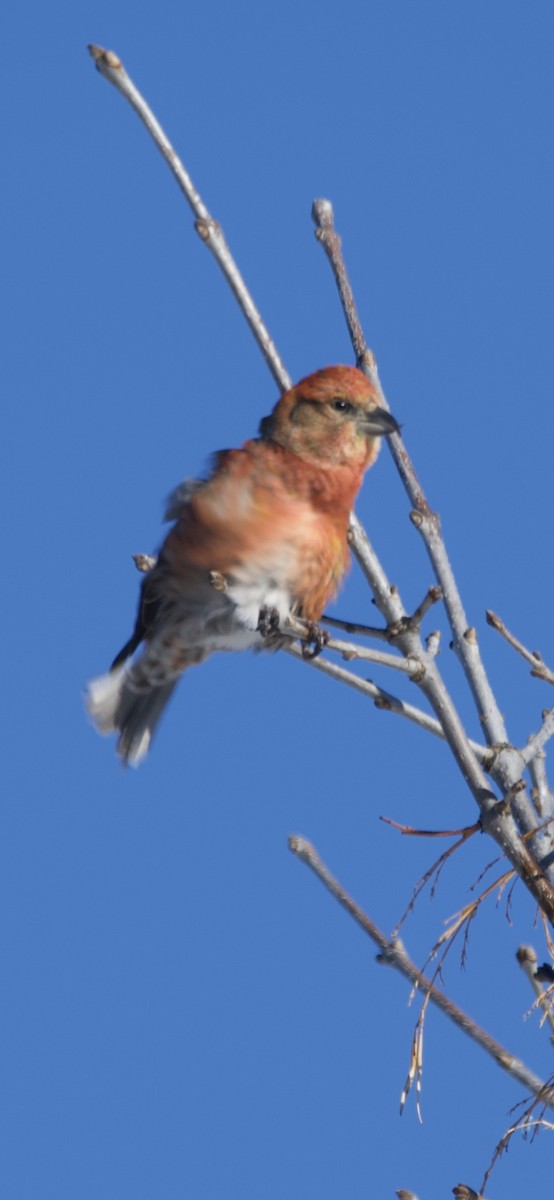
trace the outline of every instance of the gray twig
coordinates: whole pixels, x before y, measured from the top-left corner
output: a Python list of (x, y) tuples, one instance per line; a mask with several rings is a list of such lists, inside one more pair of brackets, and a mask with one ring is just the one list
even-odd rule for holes
[(275, 345), (247, 287), (227, 244), (221, 225), (211, 215), (183, 164), (153, 112), (126, 72), (120, 59), (114, 52), (91, 44), (88, 49), (100, 74), (117, 89), (130, 104), (140, 118), (169, 167), (195, 215), (195, 228), (201, 239), (212, 252), (222, 270), (259, 345), (274, 378), (282, 391), (290, 387), (291, 381)]
[(521, 752), (521, 758), (525, 766), (528, 765), (554, 734), (554, 708), (543, 712), (543, 721), (541, 726), (537, 733), (531, 736)]
[(532, 666), (531, 675), (551, 684), (554, 684), (554, 673), (544, 662), (541, 655), (538, 651), (529, 651), (509, 630), (500, 617), (491, 610), (486, 610), (486, 617), (487, 623), (504, 637), (507, 642)]
[[(454, 638), (454, 646), (461, 660), (478, 709), (479, 718), (491, 744), (506, 743), (508, 739), (503, 720), (480, 659), (476, 641), (467, 643), (468, 622), (441, 534), (439, 517), (431, 509), (400, 434), (396, 434), (387, 440), (402, 481), (413, 506), (412, 521), (421, 533), (438, 582), (443, 592), (445, 605)], [(342, 254), (340, 239), (335, 230), (332, 204), (327, 200), (315, 200), (312, 207), (312, 214), (316, 227), (316, 237), (326, 251), (336, 282), (358, 364), (372, 381), (378, 392), (382, 406), (389, 409), (380, 381), (375, 356), (367, 346), (360, 322)]]
[(401, 940), (390, 940), (351, 897), (329, 870), (312, 844), (302, 837), (294, 835), (289, 838), (289, 849), (313, 871), (327, 889), (379, 948), (378, 962), (392, 966), (408, 979), (414, 986), (496, 1061), (498, 1065), (550, 1108), (554, 1109), (554, 1088), (550, 1088), (519, 1059), (508, 1051), (452, 1001), (427, 977), (422, 974), (407, 953)]

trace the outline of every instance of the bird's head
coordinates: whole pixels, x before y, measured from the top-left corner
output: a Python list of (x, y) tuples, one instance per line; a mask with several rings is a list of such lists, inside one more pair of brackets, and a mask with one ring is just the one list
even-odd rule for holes
[(381, 438), (399, 430), (396, 420), (385, 410), (379, 406), (376, 389), (367, 377), (356, 368), (348, 366), (331, 366), (311, 374), (283, 394), (270, 415), (262, 420), (259, 430), (262, 438), (277, 442), (306, 461), (322, 466), (348, 466), (363, 471), (370, 466), (378, 454)]

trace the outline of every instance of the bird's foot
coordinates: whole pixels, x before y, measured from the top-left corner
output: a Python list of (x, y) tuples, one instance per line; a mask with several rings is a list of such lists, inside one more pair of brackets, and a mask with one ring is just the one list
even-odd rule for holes
[(310, 660), (315, 658), (323, 651), (329, 640), (330, 635), (328, 631), (315, 623), (309, 622), (306, 627), (307, 637), (302, 643), (302, 655), (305, 660)]
[(217, 591), (224, 592), (227, 590), (227, 578), (220, 572), (212, 569), (209, 580), (211, 586)]
[(261, 636), (265, 639), (278, 632), (280, 628), (280, 614), (276, 607), (268, 605), (260, 609), (257, 629)]

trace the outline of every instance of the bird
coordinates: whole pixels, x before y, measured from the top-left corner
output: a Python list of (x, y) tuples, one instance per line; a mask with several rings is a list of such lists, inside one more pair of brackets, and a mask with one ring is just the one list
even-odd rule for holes
[(204, 480), (185, 481), (170, 495), (164, 518), (173, 523), (150, 570), (144, 575), (134, 630), (106, 673), (89, 682), (86, 700), (89, 715), (100, 734), (117, 733), (117, 750), (123, 763), (137, 767), (147, 753), (156, 726), (183, 672), (218, 651), (279, 649), (287, 639), (286, 628), (297, 619), (306, 623), (317, 653), (324, 641), (318, 623), (329, 601), (334, 598), (349, 563), (348, 529), (350, 515), (365, 473), (377, 457), (382, 438), (400, 431), (396, 419), (380, 405), (376, 386), (357, 367), (338, 365), (317, 370), (283, 392), (269, 416), (262, 418), (257, 435), (238, 448), (215, 453), (211, 471)]

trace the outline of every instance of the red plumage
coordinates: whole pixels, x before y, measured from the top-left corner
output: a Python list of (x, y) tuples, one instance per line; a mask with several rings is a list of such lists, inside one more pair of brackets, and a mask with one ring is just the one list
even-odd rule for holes
[(341, 365), (316, 372), (283, 394), (269, 417), (261, 422), (259, 437), (246, 442), (241, 448), (218, 453), (211, 476), (206, 481), (176, 490), (165, 515), (174, 521), (152, 570), (144, 578), (134, 633), (107, 673), (89, 684), (88, 708), (100, 732), (119, 732), (118, 749), (123, 761), (137, 764), (147, 751), (153, 730), (182, 672), (217, 650), (276, 648), (282, 643), (277, 630), (264, 637), (259, 615), (271, 611), (274, 624), (282, 627), (292, 615), (317, 623), (328, 601), (333, 598), (349, 561), (347, 535), (349, 516), (365, 472), (378, 454), (379, 438), (398, 429), (395, 419), (379, 407), (375, 388), (358, 369)]

